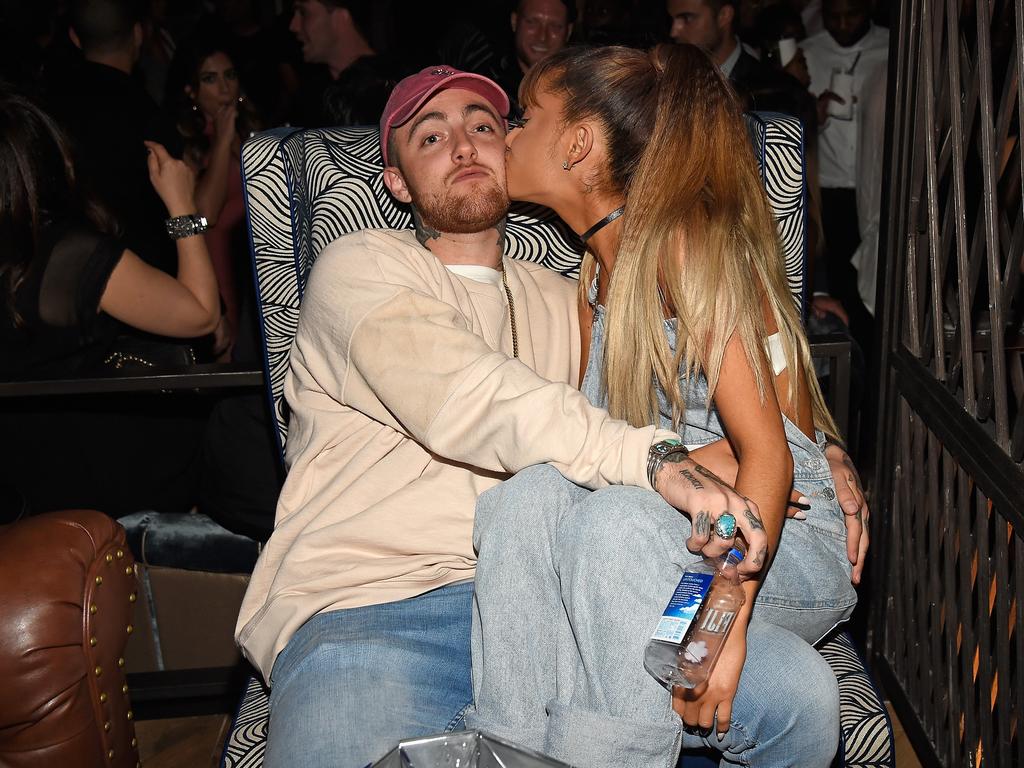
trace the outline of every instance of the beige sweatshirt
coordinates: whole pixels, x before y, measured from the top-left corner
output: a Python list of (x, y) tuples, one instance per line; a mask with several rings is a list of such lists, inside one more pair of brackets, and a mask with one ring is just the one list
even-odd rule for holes
[(416, 241), (412, 231), (375, 230), (348, 235), (329, 245), (314, 264), (302, 303), (284, 391), (291, 410), (286, 456), (289, 471), (279, 500), (274, 531), (256, 565), (237, 623), (236, 639), (248, 659), (269, 679), (275, 658), (301, 624), (319, 612), (401, 600), (474, 576), (475, 559), (471, 537), (476, 498), (513, 471), (549, 461), (571, 480), (589, 488), (623, 483), (647, 487), (646, 460), (650, 444), (672, 434), (653, 428), (635, 429), (595, 408), (572, 386), (578, 376), (580, 349), (574, 282), (541, 266), (508, 259), (504, 262), (514, 301), (521, 360), (513, 359), (508, 305), (503, 288), (453, 274)]

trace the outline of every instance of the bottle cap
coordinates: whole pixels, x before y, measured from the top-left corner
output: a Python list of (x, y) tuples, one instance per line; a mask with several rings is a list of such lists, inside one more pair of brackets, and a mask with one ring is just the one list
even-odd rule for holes
[(728, 559), (738, 562), (742, 561), (744, 558), (744, 553), (740, 549), (733, 547), (729, 552), (727, 556)]

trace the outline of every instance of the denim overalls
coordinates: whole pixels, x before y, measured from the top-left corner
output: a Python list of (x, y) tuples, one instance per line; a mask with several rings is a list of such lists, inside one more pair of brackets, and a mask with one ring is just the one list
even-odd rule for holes
[[(818, 430), (815, 443), (783, 415), (785, 431), (794, 462), (794, 488), (811, 501), (806, 520), (786, 519), (777, 553), (757, 597), (756, 614), (766, 621), (792, 630), (813, 644), (852, 613), (858, 597), (850, 580), (852, 567), (846, 555), (846, 529), (842, 510), (837, 502), (834, 482), (824, 452), (824, 435)], [(701, 373), (681, 385), (688, 401), (679, 428), (684, 444), (691, 447), (705, 445), (723, 438), (725, 434), (715, 409), (706, 407), (708, 383)], [(607, 394), (602, 381), (606, 309), (596, 303), (596, 278), (590, 290), (590, 299), (595, 311), (588, 364), (581, 391), (594, 405), (607, 407)], [(659, 386), (660, 427), (674, 429), (667, 399)], [(673, 351), (676, 343), (675, 320), (665, 320), (665, 332)]]

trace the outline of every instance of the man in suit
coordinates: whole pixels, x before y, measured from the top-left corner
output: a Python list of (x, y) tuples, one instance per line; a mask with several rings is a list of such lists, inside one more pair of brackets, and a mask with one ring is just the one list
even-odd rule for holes
[(756, 51), (743, 43), (736, 32), (737, 0), (667, 0), (666, 8), (671, 20), (670, 36), (676, 43), (688, 43), (703, 48), (727, 76), (744, 102), (744, 108), (748, 110), (777, 111), (804, 119), (806, 92), (794, 79), (763, 64), (756, 56)]

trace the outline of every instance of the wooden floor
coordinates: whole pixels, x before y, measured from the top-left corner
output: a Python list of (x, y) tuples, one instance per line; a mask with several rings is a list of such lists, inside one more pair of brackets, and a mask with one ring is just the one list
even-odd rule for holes
[(212, 715), (191, 717), (136, 721), (136, 734), (139, 743), (140, 761), (145, 768), (219, 768), (224, 743), (231, 723), (231, 715)]
[[(139, 741), (141, 762), (144, 768), (218, 768), (223, 745), (230, 725), (230, 715), (214, 715), (208, 716), (142, 721), (136, 723), (137, 737)], [(920, 764), (915, 755), (898, 720), (890, 708), (895, 737), (897, 768), (920, 768)]]

